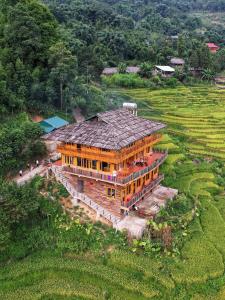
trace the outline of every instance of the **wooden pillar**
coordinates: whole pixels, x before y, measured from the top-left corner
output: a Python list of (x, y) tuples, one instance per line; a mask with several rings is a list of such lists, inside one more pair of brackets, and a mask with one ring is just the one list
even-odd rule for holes
[(99, 161), (97, 161), (97, 171), (100, 171), (100, 166), (101, 162)]
[(110, 172), (112, 173), (114, 170), (114, 164), (110, 163)]

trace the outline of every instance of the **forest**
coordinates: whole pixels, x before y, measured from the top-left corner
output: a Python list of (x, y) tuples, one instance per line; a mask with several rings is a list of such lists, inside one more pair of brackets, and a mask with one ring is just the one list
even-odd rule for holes
[[(201, 18), (195, 16), (194, 12), (199, 10), (212, 12), (223, 10), (223, 2), (216, 3), (209, 1), (163, 1), (159, 4), (155, 1), (96, 1), (61, 0), (50, 1), (44, 0), (45, 4), (38, 0), (28, 1), (7, 1), (1, 0), (0, 31), (0, 76), (1, 114), (12, 113), (24, 110), (45, 112), (55, 108), (63, 110), (70, 110), (77, 106), (81, 108), (86, 115), (90, 115), (96, 109), (105, 109), (107, 105), (109, 96), (92, 83), (99, 83), (101, 73), (104, 67), (122, 64), (133, 65), (142, 65), (144, 69), (150, 68), (155, 64), (167, 64), (169, 57), (178, 56), (184, 58), (189, 66), (205, 68), (213, 73), (225, 69), (224, 62), (225, 52), (222, 48), (216, 57), (212, 58), (205, 45), (208, 41), (217, 43), (221, 48), (224, 44), (225, 27), (221, 25), (217, 25), (206, 27), (202, 24)], [(174, 41), (173, 36), (179, 37)]]

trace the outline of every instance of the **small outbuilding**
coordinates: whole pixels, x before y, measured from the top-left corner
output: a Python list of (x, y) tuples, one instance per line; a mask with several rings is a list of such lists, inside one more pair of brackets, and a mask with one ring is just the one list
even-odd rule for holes
[(154, 75), (161, 75), (163, 77), (172, 77), (174, 75), (175, 71), (175, 69), (169, 66), (161, 66), (157, 65), (156, 67), (155, 65), (155, 70), (153, 72)]
[(177, 68), (183, 68), (185, 64), (185, 63), (184, 59), (180, 58), (174, 58), (176, 57), (172, 58), (171, 57), (170, 64), (171, 66)]
[(41, 127), (45, 134), (42, 138), (44, 142), (48, 152), (51, 159), (56, 160), (60, 158), (60, 155), (56, 152), (58, 143), (55, 141), (49, 140), (45, 138), (45, 135), (52, 132), (57, 129), (61, 128), (69, 124), (67, 121), (57, 116), (52, 117), (47, 119), (45, 119), (39, 122), (40, 127)]
[(70, 124), (67, 121), (57, 116), (52, 117), (47, 119), (45, 119), (39, 122), (40, 126), (46, 134), (51, 132), (64, 126)]

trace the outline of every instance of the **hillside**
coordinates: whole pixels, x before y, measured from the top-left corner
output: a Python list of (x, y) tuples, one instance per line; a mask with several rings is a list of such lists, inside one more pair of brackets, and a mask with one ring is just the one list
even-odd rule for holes
[[(169, 215), (169, 220), (173, 219), (175, 248), (173, 253), (161, 254), (144, 240), (144, 246), (139, 246), (134, 243), (128, 246), (123, 238), (106, 230), (103, 237), (98, 230), (90, 228), (91, 235), (86, 235), (82, 225), (77, 224), (71, 233), (75, 236), (75, 240), (69, 235), (70, 231), (62, 231), (63, 236), (57, 238), (56, 229), (49, 227), (47, 231), (43, 228), (42, 234), (47, 238), (49, 228), (51, 234), (50, 243), (54, 244), (54, 250), (41, 252), (40, 249), (19, 262), (12, 263), (0, 270), (0, 298), (9, 299), (15, 299), (21, 296), (25, 299), (119, 299), (134, 300), (155, 299), (159, 300), (178, 299), (207, 299), (220, 300), (224, 299), (225, 280), (224, 275), (225, 242), (224, 235), (225, 225), (224, 184), (224, 158), (221, 154), (224, 150), (224, 141), (223, 134), (217, 136), (217, 144), (213, 144), (214, 137), (208, 130), (222, 131), (224, 122), (222, 116), (224, 108), (225, 92), (214, 89), (210, 86), (205, 85), (187, 89), (183, 87), (152, 92), (146, 89), (117, 91), (138, 102), (140, 114), (146, 117), (166, 121), (168, 126), (160, 147), (169, 149), (169, 157), (164, 167), (165, 179), (165, 184), (177, 188), (186, 195), (187, 199), (183, 198), (168, 209)], [(191, 217), (193, 203), (198, 203), (198, 213), (193, 221)], [(58, 194), (56, 187), (47, 190)], [(23, 256), (22, 248), (16, 255)], [(212, 160), (208, 157), (216, 156), (217, 160)], [(42, 241), (38, 238), (39, 244), (42, 245)], [(61, 251), (65, 247), (69, 247), (64, 250), (62, 255)], [(62, 218), (60, 225), (64, 222)]]

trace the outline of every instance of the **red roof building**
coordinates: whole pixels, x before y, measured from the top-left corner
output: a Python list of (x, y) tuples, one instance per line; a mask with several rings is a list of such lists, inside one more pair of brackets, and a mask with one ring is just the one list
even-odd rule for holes
[(207, 45), (211, 53), (216, 53), (220, 48), (220, 47), (213, 43), (207, 43)]

